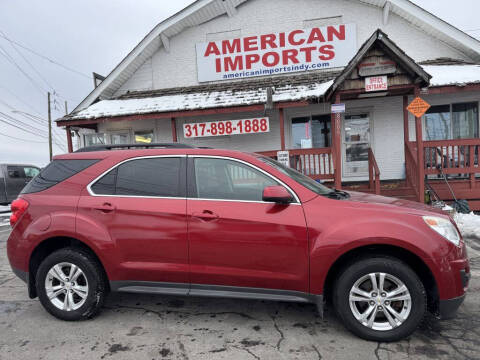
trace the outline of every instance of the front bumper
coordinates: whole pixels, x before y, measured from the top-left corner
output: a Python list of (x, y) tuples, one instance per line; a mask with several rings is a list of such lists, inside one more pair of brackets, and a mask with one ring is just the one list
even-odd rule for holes
[(440, 300), (439, 305), (439, 313), (440, 317), (442, 320), (446, 320), (451, 319), (455, 317), (459, 307), (461, 306), (465, 299), (465, 294), (461, 296), (456, 298), (445, 300)]
[(25, 272), (16, 268), (12, 266), (13, 267), (11, 267), (14, 274), (23, 281), (28, 284), (28, 272)]

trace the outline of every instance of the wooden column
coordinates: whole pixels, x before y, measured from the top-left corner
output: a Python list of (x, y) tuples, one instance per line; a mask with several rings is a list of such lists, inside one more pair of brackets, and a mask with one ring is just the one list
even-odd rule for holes
[(171, 118), (171, 122), (172, 136), (172, 140), (174, 143), (178, 142), (176, 126), (176, 120), (175, 118)]
[[(337, 114), (332, 113), (331, 116), (332, 142), (332, 154), (334, 165), (335, 172), (334, 177), (334, 185), (336, 189), (342, 189), (342, 160), (341, 137), (341, 113), (335, 113)], [(337, 94), (335, 100), (336, 104), (340, 103), (341, 99), (339, 94)]]
[[(424, 204), (425, 200), (425, 176), (424, 157), (423, 138), (422, 117), (415, 117), (416, 131), (417, 154), (418, 176), (418, 201)], [(415, 87), (415, 97), (419, 96), (420, 92), (419, 87)]]
[(406, 162), (406, 158), (407, 154), (406, 153), (408, 144), (410, 140), (409, 137), (409, 113), (407, 109), (408, 105), (408, 95), (404, 95), (406, 96), (403, 96), (403, 111), (404, 133), (404, 144), (405, 150), (404, 148), (405, 153), (404, 155), (405, 163), (405, 180), (408, 185), (409, 179), (408, 174), (408, 170)]
[(406, 96), (403, 96), (403, 111), (404, 131), (404, 141), (406, 145), (409, 141), (409, 111), (407, 110), (408, 104), (409, 106), (408, 99), (408, 95), (404, 95)]
[(283, 108), (279, 108), (279, 115), (280, 131), (281, 149), (281, 150), (285, 150), (286, 149), (285, 142), (285, 127), (284, 114), (284, 110)]
[(73, 148), (72, 139), (71, 133), (70, 126), (67, 126), (66, 128), (67, 142), (68, 148), (68, 152), (71, 153), (73, 152)]

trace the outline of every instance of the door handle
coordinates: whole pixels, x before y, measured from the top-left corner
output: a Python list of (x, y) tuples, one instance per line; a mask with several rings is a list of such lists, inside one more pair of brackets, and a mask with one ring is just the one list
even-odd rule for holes
[(219, 217), (219, 215), (209, 210), (205, 210), (202, 212), (192, 213), (192, 217), (195, 217), (200, 219), (204, 221), (213, 221), (218, 219)]
[(115, 210), (115, 206), (109, 203), (103, 203), (102, 205), (94, 206), (94, 209), (98, 210), (104, 213), (108, 213), (113, 211)]

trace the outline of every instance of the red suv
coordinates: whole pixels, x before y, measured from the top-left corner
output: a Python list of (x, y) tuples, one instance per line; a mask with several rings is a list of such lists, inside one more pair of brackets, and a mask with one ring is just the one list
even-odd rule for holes
[(470, 275), (465, 245), (454, 222), (444, 213), (418, 203), (360, 193), (332, 190), (273, 160), (259, 155), (225, 150), (193, 148), (176, 144), (139, 149), (87, 148), (80, 152), (58, 156), (31, 181), (12, 205), (12, 231), (8, 241), (8, 255), (13, 271), (28, 284), (30, 298), (38, 297), (46, 310), (60, 319), (77, 320), (91, 317), (99, 311), (106, 296), (110, 291), (201, 296), (215, 296), (315, 303), (322, 314), (324, 303), (331, 303), (346, 327), (362, 338), (378, 341), (398, 340), (411, 334), (421, 322), (427, 309), (442, 318), (452, 317), (464, 299)]

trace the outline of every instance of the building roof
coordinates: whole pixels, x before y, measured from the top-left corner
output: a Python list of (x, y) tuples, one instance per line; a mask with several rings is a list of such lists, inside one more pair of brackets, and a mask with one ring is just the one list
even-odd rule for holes
[[(111, 100), (102, 100), (83, 110), (63, 118), (60, 120), (92, 119), (130, 115), (195, 110), (263, 104), (267, 103), (267, 87), (274, 87), (273, 102), (309, 101), (322, 99), (326, 93), (332, 91), (334, 80), (341, 73), (337, 72), (320, 73), (321, 72), (298, 75), (268, 78), (225, 84), (204, 85), (186, 88), (175, 88), (162, 90), (135, 92), (128, 93)], [(422, 66), (424, 72), (431, 75), (430, 86), (434, 87), (455, 85), (459, 86), (480, 83), (480, 65), (465, 64), (467, 65), (426, 65)]]
[[(168, 47), (170, 38), (178, 34), (188, 27), (196, 26), (222, 15), (234, 16), (237, 11), (236, 7), (249, 0), (197, 0), (189, 6), (156, 26), (113, 70), (100, 85), (93, 90), (72, 112), (77, 112), (88, 107), (100, 99), (109, 99), (134, 73), (139, 67), (161, 47)], [(383, 8), (385, 21), (390, 13), (394, 13), (431, 35), (468, 55), (476, 61), (480, 61), (480, 42), (477, 40), (407, 0), (351, 0)]]
[(428, 86), (431, 78), (429, 74), (392, 41), (389, 39), (388, 35), (379, 29), (361, 46), (361, 48), (335, 80), (328, 92), (330, 97), (338, 88), (359, 65), (366, 55), (368, 51), (377, 46), (383, 49), (389, 56), (392, 59), (398, 64), (404, 68), (414, 80), (414, 82), (418, 84), (422, 87)]
[(61, 119), (61, 120), (90, 119), (138, 114), (194, 110), (263, 104), (267, 103), (267, 88), (273, 88), (273, 103), (310, 100), (321, 98), (333, 83), (333, 79), (340, 73), (336, 72), (316, 72), (290, 76), (279, 76), (225, 84), (213, 84), (184, 88), (177, 88), (149, 91), (141, 91), (128, 93), (111, 100), (102, 100), (85, 109)]

